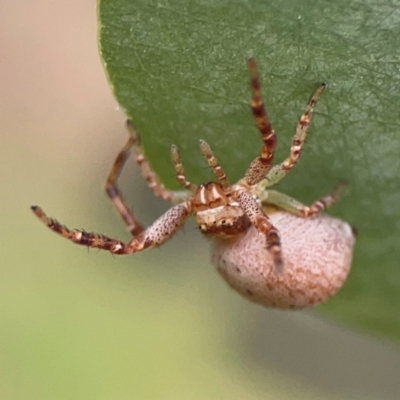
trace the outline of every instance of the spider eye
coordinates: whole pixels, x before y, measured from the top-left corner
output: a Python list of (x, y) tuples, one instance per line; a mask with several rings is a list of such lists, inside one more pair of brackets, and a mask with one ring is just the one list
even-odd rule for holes
[(221, 224), (225, 225), (226, 224), (226, 220), (224, 218), (222, 221), (221, 219)]

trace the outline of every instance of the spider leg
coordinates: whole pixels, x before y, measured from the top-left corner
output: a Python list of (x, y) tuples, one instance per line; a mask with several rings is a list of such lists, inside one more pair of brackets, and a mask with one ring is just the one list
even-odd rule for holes
[(251, 186), (259, 182), (264, 179), (269, 170), (270, 170), (277, 142), (275, 131), (273, 129), (262, 100), (261, 93), (261, 86), (256, 63), (253, 57), (248, 59), (248, 66), (250, 71), (252, 95), (251, 104), (252, 111), (260, 134), (264, 143), (261, 149), (259, 156), (252, 161), (242, 181)]
[(109, 251), (114, 254), (122, 255), (125, 254), (131, 254), (153, 247), (160, 245), (171, 237), (185, 222), (191, 211), (191, 207), (190, 202), (185, 202), (171, 208), (149, 227), (127, 243), (102, 235), (94, 233), (89, 233), (82, 230), (71, 230), (57, 221), (47, 216), (39, 206), (32, 206), (31, 208), (35, 215), (47, 226), (52, 230), (67, 239), (77, 244)]
[(239, 203), (242, 209), (256, 229), (266, 237), (267, 247), (272, 257), (275, 267), (275, 272), (278, 274), (282, 274), (284, 266), (280, 238), (278, 231), (264, 212), (262, 208), (258, 203), (254, 196), (249, 192), (245, 190), (241, 190), (234, 193), (234, 197)]
[[(135, 217), (133, 213), (126, 204), (120, 191), (117, 186), (117, 180), (124, 165), (129, 155), (131, 147), (132, 147), (135, 141), (133, 137), (130, 137), (117, 156), (105, 184), (105, 190), (115, 207), (117, 211), (127, 226), (130, 233), (134, 236), (142, 232), (145, 229)], [(48, 225), (52, 229), (59, 233), (57, 230)], [(69, 239), (68, 235), (61, 234)]]
[(200, 140), (200, 148), (203, 155), (206, 159), (208, 163), (209, 167), (211, 167), (216, 177), (221, 184), (223, 188), (225, 193), (227, 194), (231, 192), (231, 186), (224, 171), (218, 162), (217, 158), (214, 156), (212, 151), (210, 147), (204, 140)]
[(293, 138), (289, 156), (280, 164), (274, 166), (265, 178), (266, 181), (265, 186), (271, 186), (280, 181), (283, 177), (287, 175), (297, 162), (300, 157), (302, 149), (306, 136), (307, 132), (317, 101), (319, 97), (326, 87), (327, 83), (322, 83), (315, 91), (309, 101), (303, 114), (300, 118)]
[(147, 182), (148, 186), (151, 190), (155, 196), (159, 197), (166, 201), (177, 204), (187, 199), (189, 194), (185, 191), (173, 191), (166, 189), (164, 185), (160, 182), (156, 174), (151, 167), (147, 159), (144, 154), (140, 144), (139, 136), (133, 124), (130, 120), (127, 120), (126, 125), (133, 141), (133, 147), (134, 157), (135, 161), (139, 167), (142, 175)]
[(186, 179), (182, 162), (180, 156), (178, 148), (176, 145), (172, 145), (171, 148), (171, 157), (174, 168), (175, 169), (176, 177), (179, 183), (186, 189), (193, 193), (197, 190), (197, 186)]
[(314, 202), (309, 206), (303, 204), (291, 197), (277, 191), (272, 190), (264, 191), (260, 197), (263, 204), (271, 204), (290, 213), (300, 217), (308, 217), (314, 215), (323, 211), (337, 202), (340, 198), (341, 193), (347, 186), (344, 182), (340, 182), (328, 195)]
[(105, 188), (106, 192), (114, 205), (117, 211), (124, 221), (127, 226), (130, 233), (135, 236), (142, 232), (144, 228), (136, 218), (124, 200), (122, 195), (117, 185), (117, 181), (124, 165), (129, 155), (132, 148), (133, 148), (135, 160), (139, 167), (143, 176), (146, 180), (150, 189), (152, 190), (153, 194), (167, 201), (175, 203), (180, 202), (187, 197), (187, 193), (169, 191), (164, 188), (151, 168), (140, 147), (138, 141), (138, 136), (134, 127), (130, 121), (127, 121), (127, 127), (130, 133), (130, 137), (124, 146), (118, 154), (113, 164), (110, 172), (106, 181)]

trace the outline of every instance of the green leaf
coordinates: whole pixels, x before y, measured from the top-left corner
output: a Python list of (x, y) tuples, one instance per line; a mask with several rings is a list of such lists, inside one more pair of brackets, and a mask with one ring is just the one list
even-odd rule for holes
[(250, 94), (246, 58), (250, 53), (256, 57), (263, 83), (263, 96), (279, 140), (276, 161), (287, 156), (297, 121), (311, 93), (321, 81), (329, 82), (329, 87), (319, 101), (302, 158), (297, 166), (279, 186), (280, 190), (308, 203), (328, 193), (340, 178), (350, 182), (348, 193), (331, 212), (357, 226), (359, 233), (352, 272), (341, 293), (319, 309), (357, 326), (395, 338), (400, 339), (400, 114), (400, 45), (400, 9), (390, 1), (322, 0), (311, 1), (211, 0), (99, 0), (101, 55), (117, 100), (138, 128), (145, 151), (153, 167), (167, 186), (177, 188), (169, 153), (171, 143), (179, 145), (187, 176), (194, 184), (212, 180), (212, 175), (198, 149), (198, 139), (204, 139), (209, 143), (232, 182), (240, 178), (261, 147), (261, 142), (248, 105)]

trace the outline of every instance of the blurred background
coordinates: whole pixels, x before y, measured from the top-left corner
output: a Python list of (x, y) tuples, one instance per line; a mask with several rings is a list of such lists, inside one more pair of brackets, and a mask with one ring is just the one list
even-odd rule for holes
[[(0, 310), (0, 399), (379, 399), (398, 399), (400, 395), (400, 351), (395, 346), (323, 319), (314, 312), (281, 312), (265, 309), (247, 302), (229, 289), (209, 263), (209, 246), (190, 223), (171, 241), (160, 249), (122, 258), (76, 246), (50, 232), (31, 213), (29, 205), (38, 203), (49, 214), (70, 227), (84, 228), (126, 240), (129, 236), (102, 188), (113, 160), (126, 139), (123, 113), (119, 110), (106, 80), (97, 50), (95, 1), (32, 0), (27, 2), (4, 0), (0, 3), (0, 122), (1, 229)], [(128, 201), (146, 226), (167, 209), (167, 205), (152, 197), (130, 161), (120, 184)]]

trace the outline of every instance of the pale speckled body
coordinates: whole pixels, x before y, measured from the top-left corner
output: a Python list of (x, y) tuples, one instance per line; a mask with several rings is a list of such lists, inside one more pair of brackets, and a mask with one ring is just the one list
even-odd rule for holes
[(347, 277), (351, 266), (353, 247), (355, 240), (352, 229), (349, 224), (339, 219), (331, 217), (325, 214), (320, 214), (307, 218), (298, 217), (284, 211), (277, 211), (268, 215), (272, 223), (280, 232), (284, 264), (284, 272), (280, 275), (275, 273), (274, 264), (270, 253), (267, 249), (264, 237), (253, 226), (243, 235), (227, 240), (215, 238), (213, 242), (212, 261), (221, 275), (231, 287), (253, 302), (269, 307), (274, 307), (284, 309), (297, 309), (312, 306), (327, 300), (334, 295), (341, 288)]

